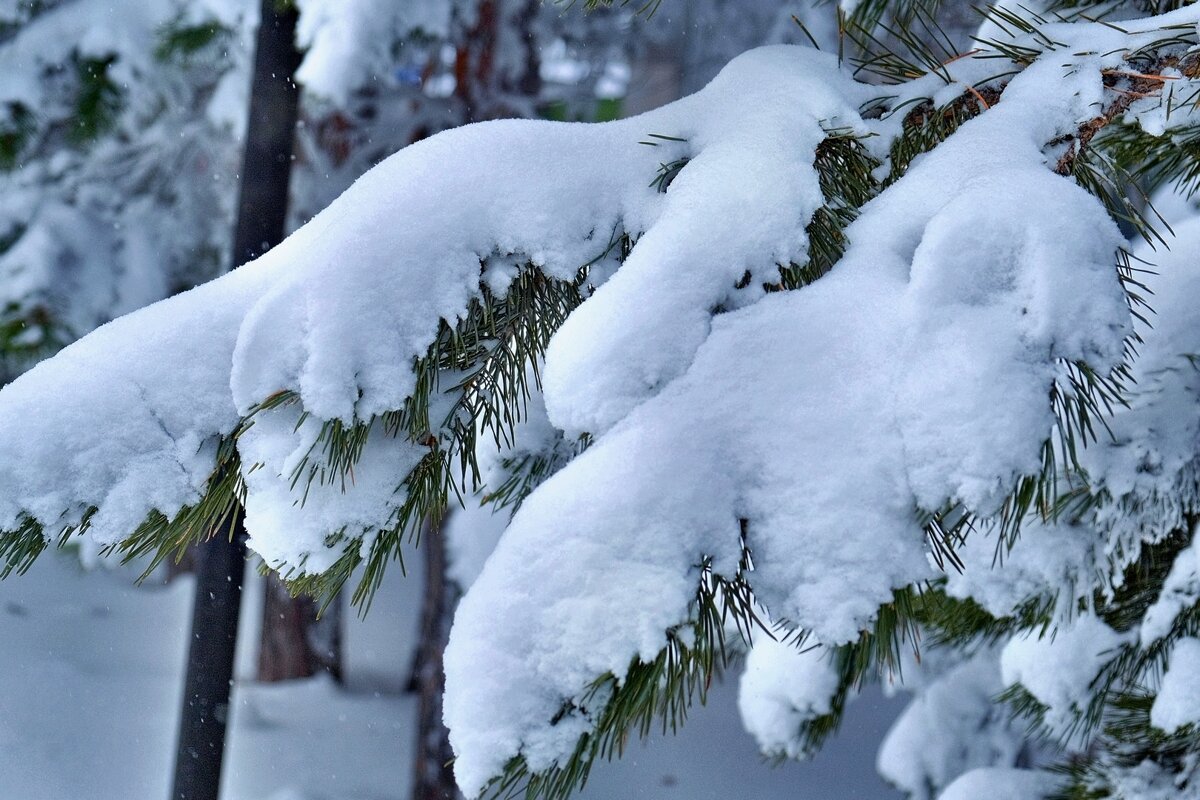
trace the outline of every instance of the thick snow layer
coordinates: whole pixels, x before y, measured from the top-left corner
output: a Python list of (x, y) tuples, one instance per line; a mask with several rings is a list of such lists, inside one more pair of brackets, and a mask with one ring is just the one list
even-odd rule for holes
[(805, 260), (807, 242), (803, 224), (824, 202), (811, 161), (828, 128), (846, 127), (866, 132), (856, 108), (868, 97), (865, 89), (841, 79), (830, 60), (800, 49), (766, 48), (739, 57), (701, 93), (684, 102), (708, 107), (673, 121), (672, 129), (651, 131), (685, 138), (691, 160), (672, 183), (661, 211), (617, 274), (571, 316), (554, 337), (546, 358), (545, 397), (551, 421), (569, 434), (602, 433), (682, 373), (711, 329), (713, 308), (731, 300), (732, 287), (747, 273), (769, 279), (778, 264)]
[[(961, 775), (975, 768), (1014, 765), (1024, 745), (1024, 723), (1012, 720), (1008, 710), (993, 701), (1003, 688), (996, 651), (984, 649), (926, 681), (915, 689), (914, 698), (888, 733), (878, 753), (877, 767), (881, 775), (903, 790), (914, 800), (930, 800), (938, 789), (947, 787)], [(909, 684), (910, 670), (905, 670), (905, 686)], [(984, 796), (1000, 797), (1005, 795), (992, 792)], [(917, 668), (927, 670), (924, 660)]]
[[(513, 756), (523, 752), (535, 770), (568, 753), (589, 719), (553, 718), (600, 673), (624, 674), (631, 658), (651, 659), (664, 644), (663, 630), (686, 620), (698, 573), (688, 568), (707, 556), (727, 575), (737, 560), (739, 519), (748, 519), (755, 593), (765, 606), (830, 643), (852, 639), (894, 588), (931, 575), (914, 509), (939, 507), (951, 499), (990, 513), (1017, 473), (1037, 471), (1040, 446), (1054, 424), (1046, 400), (1059, 357), (1115, 364), (1129, 317), (1112, 266), (1120, 235), (1093, 198), (1047, 169), (1041, 147), (1089, 115), (1087, 105), (1100, 89), (1099, 70), (1080, 69), (1067, 78), (1057, 61), (1037, 63), (1011, 83), (1000, 105), (964, 127), (867, 208), (847, 232), (852, 246), (830, 275), (800, 292), (770, 296), (737, 312), (718, 316), (685, 373), (626, 415), (612, 430), (526, 501), (459, 610), (447, 655), (447, 719), (452, 730), (461, 787), (472, 795)], [(608, 333), (617, 322), (587, 308), (616, 295), (631, 309), (635, 295), (623, 293), (632, 260), (566, 324), (547, 356), (547, 404), (553, 422), (568, 429), (604, 426), (664, 378), (657, 349), (632, 354), (624, 335), (581, 342), (579, 320), (589, 319)], [(633, 329), (642, 330), (640, 309), (630, 315)], [(1004, 386), (1005, 404), (994, 403), (997, 386)], [(630, 369), (647, 364), (641, 384)], [(822, 82), (844, 80), (832, 69)]]
[(1151, 710), (1151, 724), (1171, 734), (1185, 725), (1200, 723), (1200, 638), (1182, 638), (1173, 646), (1166, 672)]
[[(1105, 95), (1100, 70), (1118, 64), (1128, 38), (1103, 26), (1054, 26), (1056, 38), (1089, 45), (1038, 61), (1011, 80), (1001, 101), (919, 160), (848, 228), (849, 249), (831, 274), (802, 291), (762, 296), (779, 262), (805, 261), (807, 220), (823, 200), (812, 163), (817, 145), (833, 127), (864, 135), (882, 153), (899, 119), (863, 120), (858, 107), (883, 90), (853, 81), (833, 57), (800, 48), (763, 48), (737, 58), (702, 92), (647, 115), (597, 126), (502, 120), (451, 131), (407, 148), (374, 170), (283, 244), (231, 275), (106, 326), (0, 392), (0, 415), (23, 423), (0, 431), (0, 529), (31, 517), (53, 532), (97, 506), (91, 534), (100, 542), (117, 541), (154, 509), (170, 515), (199, 497), (212, 466), (213, 443), (259, 402), (281, 390), (294, 390), (312, 420), (360, 420), (401, 407), (414, 386), (413, 360), (426, 352), (442, 320), (455, 321), (479, 293), (488, 260), (530, 261), (551, 277), (568, 278), (605, 248), (614, 229), (640, 235), (627, 260), (571, 317), (551, 342), (544, 369), (547, 418), (570, 437), (589, 432), (597, 442), (527, 499), (460, 608), (447, 658), (447, 703), (462, 787), (472, 795), (517, 754), (537, 770), (553, 765), (594, 722), (580, 712), (559, 715), (600, 674), (623, 676), (633, 658), (654, 658), (668, 628), (686, 621), (703, 559), (728, 576), (740, 561), (743, 529), (754, 558), (753, 589), (774, 617), (801, 625), (826, 645), (853, 639), (895, 588), (932, 576), (917, 512), (956, 503), (981, 514), (993, 513), (1018, 475), (1035, 472), (1055, 420), (1046, 400), (1062, 359), (1085, 359), (1101, 373), (1119, 361), (1130, 317), (1112, 264), (1122, 236), (1094, 197), (1053, 171), (1044, 147), (1093, 117)], [(310, 521), (284, 484), (312, 436), (291, 410), (244, 433), (251, 534), (274, 565), (304, 569), (328, 565), (328, 535), (386, 524), (396, 502), (385, 477), (415, 456), (394, 442), (382, 442), (359, 501), (316, 487)], [(647, 185), (661, 161), (690, 158), (664, 194)], [(963, 59), (951, 68), (977, 77), (983, 60)], [(934, 76), (892, 94), (936, 89)], [(954, 83), (936, 90), (944, 101), (964, 91)]]
[(1093, 615), (1083, 615), (1042, 636), (1035, 633), (1019, 634), (1008, 642), (1001, 653), (1000, 666), (1004, 686), (1019, 683), (1046, 708), (1045, 723), (1052, 731), (1061, 734), (1073, 731), (1079, 715), (1086, 711), (1089, 699), (1093, 696), (1090, 687), (1105, 663), (1118, 655), (1118, 649), (1131, 638), (1118, 632)]
[[(1079, 522), (1028, 520), (1011, 552), (997, 544), (995, 533), (986, 529), (973, 533), (959, 552), (966, 569), (947, 575), (947, 592), (956, 597), (971, 597), (997, 616), (1009, 615), (1029, 598), (1056, 596), (1059, 613), (1070, 616), (1078, 601), (1091, 602), (1095, 592), (1110, 592), (1121, 585), (1124, 568), (1138, 558), (1144, 543), (1158, 541), (1171, 532), (1186, 529), (1197, 507), (1200, 443), (1200, 374), (1194, 356), (1200, 352), (1200, 331), (1196, 311), (1200, 298), (1200, 219), (1180, 201), (1167, 198), (1173, 233), (1155, 249), (1143, 244), (1135, 250), (1136, 262), (1149, 272), (1138, 276), (1152, 290), (1150, 323), (1138, 321), (1135, 329), (1141, 340), (1125, 395), (1129, 407), (1118, 406), (1080, 457), (1094, 493), (1108, 493), (1114, 502), (1099, 505)], [(1176, 558), (1160, 595), (1144, 616), (1140, 633), (1142, 644), (1148, 645), (1166, 634), (1176, 616), (1200, 598), (1200, 565), (1195, 547), (1187, 547)]]
[(755, 738), (762, 752), (769, 755), (785, 755), (790, 758), (799, 758), (807, 755), (800, 745), (798, 734), (800, 724), (832, 711), (831, 700), (838, 686), (838, 674), (830, 662), (828, 650), (818, 647), (805, 648), (794, 642), (775, 640), (762, 635), (754, 643), (748, 655), (740, 684), (738, 703), (744, 726)]
[[(478, 291), (480, 260), (496, 252), (531, 259), (550, 275), (568, 277), (603, 250), (615, 226), (644, 230), (668, 207), (679, 242), (658, 237), (660, 253), (685, 245), (689, 235), (682, 208), (700, 209), (732, 171), (716, 155), (703, 161), (717, 170), (707, 182), (663, 196), (647, 186), (665, 149), (638, 146), (648, 132), (690, 133), (708, 131), (716, 152), (741, 160), (741, 149), (720, 143), (741, 134), (729, 119), (767, 131), (766, 122), (744, 108), (771, 109), (777, 69), (790, 63), (798, 81), (810, 81), (801, 65), (812, 59), (799, 51), (777, 50), (752, 54), (709, 92), (634, 120), (591, 126), (519, 121), (492, 122), (451, 131), (406, 149), (366, 176), (329, 209), (261, 259), (218, 281), (112, 323), (8, 387), (0, 408), (29, 424), (0, 436), (1, 526), (11, 529), (23, 513), (53, 529), (79, 520), (89, 504), (102, 508), (93, 520), (94, 535), (107, 542), (128, 533), (155, 507), (168, 515), (198, 498), (212, 465), (211, 453), (201, 449), (216, 434), (229, 434), (241, 413), (282, 388), (300, 391), (305, 410), (320, 418), (364, 418), (400, 406), (413, 387), (412, 359), (425, 353), (441, 318), (455, 320)], [(780, 237), (815, 207), (820, 198), (805, 193), (803, 203), (775, 215)], [(800, 241), (779, 249), (758, 227), (764, 267), (775, 254), (801, 256)], [(700, 309), (720, 301), (740, 273), (719, 289), (711, 278), (709, 296), (691, 295)], [(782, 138), (799, 117), (793, 114), (775, 122)], [(34, 456), (39, 442), (60, 454), (49, 461)], [(699, 242), (690, 251), (696, 264), (709, 263)], [(814, 146), (820, 132), (810, 118), (808, 135)], [(62, 397), (57, 409), (50, 409), (39, 398)], [(641, 263), (651, 263), (653, 236)]]

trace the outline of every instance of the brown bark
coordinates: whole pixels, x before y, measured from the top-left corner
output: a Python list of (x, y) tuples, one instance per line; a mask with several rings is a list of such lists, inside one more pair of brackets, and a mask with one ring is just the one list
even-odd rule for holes
[(342, 603), (336, 597), (320, 615), (317, 601), (307, 596), (292, 597), (283, 583), (273, 574), (266, 578), (265, 596), (258, 665), (258, 681), (270, 682), (309, 677), (321, 673), (329, 673), (339, 684), (343, 678), (341, 635)]

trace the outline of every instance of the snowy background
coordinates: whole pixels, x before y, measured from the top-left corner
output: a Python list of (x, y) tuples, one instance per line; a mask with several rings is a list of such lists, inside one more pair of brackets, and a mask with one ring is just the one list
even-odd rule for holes
[[(0, 752), (4, 752), (0, 797), (27, 800), (166, 798), (169, 790), (193, 585), (189, 576), (164, 585), (151, 580), (137, 587), (133, 568), (85, 570), (71, 553), (49, 553), (40, 558), (27, 575), (0, 581)], [(403, 692), (415, 642), (422, 576), (397, 574), (388, 578), (365, 621), (351, 615), (346, 629), (347, 685), (342, 689), (323, 678), (268, 685), (251, 681), (262, 599), (260, 579), (252, 575), (244, 599), (234, 718), (226, 759), (223, 797), (235, 800), (408, 800), (417, 697)], [(899, 798), (878, 776), (873, 765), (879, 742), (904, 703), (870, 691), (851, 706), (842, 732), (811, 762), (765, 763), (736, 715), (736, 671), (711, 693), (708, 707), (695, 709), (681, 734), (634, 744), (621, 762), (599, 765), (579, 800), (654, 798), (689, 800), (802, 800), (806, 798)]]

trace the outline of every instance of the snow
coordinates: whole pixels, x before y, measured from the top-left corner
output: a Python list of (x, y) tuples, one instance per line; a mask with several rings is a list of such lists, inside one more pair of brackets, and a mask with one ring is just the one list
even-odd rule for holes
[(1085, 614), (1040, 637), (1036, 632), (1018, 634), (1005, 645), (1000, 657), (1000, 667), (1004, 686), (1019, 683), (1046, 708), (1045, 722), (1051, 731), (1059, 734), (1074, 733), (1079, 716), (1087, 710), (1088, 702), (1092, 696), (1091, 686), (1104, 664), (1118, 655), (1118, 649), (1129, 641), (1130, 636), (1118, 633), (1094, 615)]
[[(544, 737), (555, 736), (559, 758), (571, 750), (584, 715), (555, 716), (599, 674), (624, 675), (632, 658), (651, 659), (664, 644), (663, 630), (686, 620), (701, 558), (710, 557), (718, 573), (730, 574), (738, 555), (739, 518), (749, 518), (748, 541), (757, 566), (750, 579), (762, 605), (830, 644), (851, 640), (895, 587), (932, 576), (914, 508), (938, 508), (952, 499), (989, 514), (1017, 475), (1038, 470), (1040, 447), (1054, 425), (1046, 400), (1059, 356), (1115, 365), (1129, 320), (1112, 262), (1122, 237), (1094, 198), (1047, 170), (1041, 146), (1088, 115), (1087, 102), (1099, 88), (1099, 72), (1081, 69), (1065, 80), (1061, 64), (1046, 60), (1013, 79), (1000, 106), (969, 123), (866, 208), (846, 233), (852, 245), (834, 272), (802, 291), (766, 297), (740, 311), (718, 316), (685, 373), (636, 408), (526, 501), (459, 609), (447, 654), (447, 710), (460, 786), (472, 796), (529, 742), (537, 741), (536, 771), (553, 763)], [(588, 315), (589, 305), (621, 292), (630, 262), (565, 324), (547, 354), (547, 409), (558, 427), (602, 425), (640, 392), (650, 391), (660, 376), (622, 335), (580, 343), (579, 319), (609, 333), (615, 320)], [(555, 377), (559, 358), (567, 358), (578, 385)], [(998, 408), (990, 388), (1004, 386), (1006, 403)], [(480, 675), (481, 664), (497, 665), (495, 674)]]
[(1194, 758), (1187, 757), (1181, 771), (1176, 772), (1166, 768), (1151, 758), (1147, 758), (1132, 766), (1113, 766), (1106, 775), (1112, 788), (1113, 796), (1135, 798), (1139, 800), (1193, 800), (1197, 796), (1195, 784), (1193, 779), (1196, 767)]
[(1200, 394), (1200, 378), (1191, 357), (1200, 350), (1200, 339), (1195, 322), (1195, 298), (1200, 295), (1200, 273), (1194, 268), (1200, 248), (1200, 219), (1173, 225), (1174, 237), (1169, 238), (1169, 248), (1141, 246), (1134, 255), (1153, 265), (1147, 281), (1154, 293), (1151, 302), (1155, 310), (1150, 326), (1138, 326), (1145, 343), (1135, 364), (1136, 385), (1130, 396), (1130, 409), (1115, 415), (1114, 437), (1089, 450), (1087, 467), (1092, 481), (1122, 502), (1111, 504), (1098, 515), (1098, 524), (1108, 532), (1109, 550), (1136, 558), (1139, 541), (1157, 542), (1172, 530), (1186, 527), (1185, 516), (1197, 499), (1195, 472), (1200, 445), (1200, 419), (1194, 411)]
[(832, 711), (831, 700), (838, 686), (838, 674), (830, 662), (828, 651), (817, 647), (806, 649), (794, 642), (777, 640), (761, 635), (749, 651), (739, 687), (738, 703), (744, 726), (755, 738), (761, 751), (767, 755), (784, 755), (793, 759), (807, 756), (796, 737), (801, 724)]
[(1145, 613), (1140, 626), (1140, 642), (1143, 647), (1147, 647), (1168, 636), (1177, 617), (1194, 606), (1200, 599), (1200, 550), (1193, 544), (1185, 548), (1176, 556), (1158, 597)]
[[(1141, 339), (1126, 395), (1128, 407), (1117, 407), (1097, 440), (1079, 453), (1094, 495), (1109, 494), (1109, 499), (1075, 522), (1064, 515), (1055, 520), (1029, 520), (1011, 551), (997, 544), (995, 531), (986, 528), (972, 535), (959, 553), (965, 565), (963, 572), (947, 575), (947, 591), (953, 596), (974, 599), (996, 616), (1007, 616), (1032, 597), (1055, 598), (1056, 614), (1068, 618), (1081, 603), (1092, 604), (1096, 592), (1106, 597), (1122, 585), (1124, 569), (1138, 558), (1144, 544), (1158, 542), (1173, 531), (1186, 530), (1197, 499), (1197, 455), (1200, 450), (1200, 417), (1194, 412), (1200, 397), (1200, 378), (1192, 359), (1200, 349), (1195, 320), (1196, 297), (1200, 297), (1200, 273), (1195, 268), (1200, 238), (1200, 220), (1176, 218), (1183, 210), (1171, 211), (1174, 235), (1168, 237), (1169, 247), (1140, 245), (1133, 254), (1150, 273), (1139, 276), (1150, 286), (1154, 311), (1149, 323), (1136, 322), (1135, 330)], [(1200, 593), (1196, 548), (1188, 545), (1176, 556), (1161, 592), (1145, 613), (1138, 631), (1143, 647), (1166, 636), (1179, 612), (1191, 607)]]
[[(331, 567), (340, 551), (325, 545), (330, 534), (365, 540), (367, 548), (375, 531), (391, 527), (407, 494), (397, 489), (397, 477), (409, 473), (429, 450), (410, 441), (398, 441), (384, 432), (380, 423), (373, 426), (351, 476), (325, 475), (317, 441), (322, 424), (311, 417), (303, 417), (296, 404), (257, 414), (253, 425), (239, 436), (239, 451), (244, 461), (256, 467), (244, 473), (247, 489), (245, 516), (249, 546), (270, 565), (284, 571), (319, 573)], [(303, 459), (311, 456), (311, 463), (306, 466)]]
[(1104, 538), (1091, 524), (1069, 524), (1065, 518), (1054, 521), (1035, 517), (1023, 523), (1019, 539), (1010, 550), (993, 527), (983, 527), (973, 532), (956, 552), (962, 561), (962, 570), (947, 570), (946, 591), (952, 597), (973, 600), (997, 618), (1008, 616), (1032, 599), (1054, 599), (1062, 614), (1071, 614), (1074, 599), (1088, 596), (1098, 582), (1104, 582), (1108, 574)]
[[(362, 179), (336, 203), (262, 259), (212, 284), (121, 319), (11, 386), (0, 406), (32, 422), (0, 451), (49, 443), (83, 411), (68, 399), (56, 414), (36, 398), (74, 393), (105, 400), (85, 403), (93, 423), (76, 431), (68, 449), (88, 469), (67, 469), (60, 458), (0, 478), (6, 490), (0, 520), (9, 529), (25, 513), (52, 529), (78, 522), (88, 505), (101, 506), (91, 529), (100, 541), (116, 540), (155, 508), (169, 515), (197, 498), (212, 466), (208, 452), (196, 454), (214, 435), (230, 433), (240, 413), (282, 388), (299, 390), (306, 411), (321, 419), (364, 419), (401, 405), (413, 386), (411, 359), (424, 354), (442, 318), (457, 318), (477, 291), (480, 261), (493, 253), (531, 259), (551, 276), (566, 277), (597, 254), (618, 222), (635, 231), (651, 226), (665, 198), (645, 185), (664, 149), (636, 145), (648, 132), (692, 129), (705, 144), (703, 119), (709, 119), (710, 139), (737, 137), (734, 108), (767, 107), (771, 88), (747, 94), (742, 84), (762, 87), (781, 61), (798, 66), (810, 58), (799, 51), (769, 50), (750, 56), (711, 92), (643, 117), (594, 127), (503, 120), (451, 131), (406, 149)], [(713, 145), (715, 173), (692, 194), (681, 187), (666, 205), (691, 207), (742, 159), (737, 148)], [(796, 249), (781, 233), (762, 242), (763, 258)], [(591, 190), (578, 203), (565, 205), (557, 200), (583, 185)], [(678, 211), (665, 215), (677, 238), (688, 234)], [(185, 372), (163, 368), (192, 352)], [(407, 270), (394, 270), (394, 253), (406, 253)], [(775, 123), (782, 133), (797, 120), (788, 115)], [(458, 197), (453, 204), (430, 205), (431, 198)], [(820, 83), (794, 69), (803, 86)], [(33, 453), (25, 450), (8, 464), (22, 463)], [(108, 369), (104, 353), (122, 353)], [(705, 325), (692, 310), (691, 328)], [(66, 482), (49, 481), (50, 474), (70, 476)], [(695, 298), (699, 307), (720, 297)], [(660, 253), (672, 247), (660, 235)]]
[(428, 35), (444, 35), (448, 32), (454, 3), (449, 0), (410, 0), (400, 4), (383, 0), (300, 0), (296, 6), (300, 13), (297, 31), (297, 43), (305, 55), (295, 77), (310, 92), (344, 106), (353, 91), (389, 74), (394, 65), (393, 47), (415, 30)]
[(494, 511), (491, 505), (483, 503), (480, 498), (470, 498), (463, 509), (454, 509), (444, 527), (448, 559), (447, 575), (461, 587), (467, 588), (475, 581), (492, 552), (509, 521), (508, 513)]
[[(503, 292), (513, 264), (529, 262), (551, 277), (569, 279), (619, 230), (639, 236), (628, 258), (568, 320), (551, 341), (544, 366), (546, 419), (569, 439), (588, 432), (596, 443), (535, 491), (517, 512), (459, 609), (447, 655), (447, 713), (463, 791), (473, 796), (516, 755), (538, 771), (564, 757), (596, 721), (575, 703), (598, 675), (624, 676), (633, 659), (652, 660), (665, 645), (665, 631), (688, 620), (702, 560), (729, 576), (740, 562), (743, 529), (754, 558), (753, 591), (764, 606), (828, 646), (854, 639), (894, 589), (933, 577), (918, 513), (956, 504), (984, 516), (996, 512), (1017, 477), (1037, 472), (1055, 421), (1046, 399), (1066, 360), (1085, 360), (1100, 373), (1119, 363), (1131, 320), (1113, 265), (1123, 238), (1096, 198), (1051, 170), (1057, 159), (1046, 147), (1094, 116), (1106, 96), (1101, 74), (1142, 38), (1098, 25), (1054, 25), (1053, 35), (1075, 47), (1037, 61), (1011, 80), (1000, 102), (919, 160), (848, 228), (847, 253), (829, 275), (801, 291), (764, 295), (778, 263), (806, 258), (805, 223), (823, 200), (811, 160), (828, 129), (849, 129), (884, 154), (902, 115), (864, 120), (859, 106), (887, 90), (898, 104), (926, 93), (948, 100), (978, 79), (988, 59), (962, 59), (944, 87), (934, 75), (897, 90), (855, 82), (831, 56), (796, 47), (763, 48), (738, 57), (702, 92), (643, 116), (599, 126), (506, 120), (459, 128), (406, 148), (376, 168), (280, 246), (229, 276), (111, 323), (0, 391), (0, 415), (23, 422), (0, 430), (0, 529), (33, 519), (51, 533), (80, 522), (93, 505), (88, 534), (98, 544), (117, 542), (154, 510), (169, 515), (198, 500), (212, 469), (215, 442), (267, 397), (293, 390), (300, 403), (261, 415), (240, 439), (252, 541), (274, 567), (319, 571), (345, 546), (387, 524), (403, 497), (394, 490), (419, 451), (376, 432), (351, 486), (339, 474), (293, 490), (293, 472), (324, 420), (362, 421), (402, 407), (415, 385), (412, 362), (426, 353), (442, 321), (455, 322), (486, 286)], [(1056, 713), (1074, 709), (1101, 652), (1124, 639), (1086, 615), (1050, 642), (1013, 641), (1001, 658), (1005, 682), (1020, 681)], [(690, 158), (664, 194), (646, 185), (661, 161)], [(1118, 496), (1132, 470), (1097, 472)], [(1193, 8), (1129, 29), (1196, 20)], [(1070, 662), (1039, 673), (1034, 657)]]
[(1025, 769), (992, 767), (977, 769), (967, 773), (953, 783), (939, 796), (938, 800), (975, 800), (981, 797), (1005, 798), (1005, 800), (1040, 800), (1057, 787), (1058, 779), (1050, 773)]
[[(219, 274), (230, 231), (239, 147), (234, 135), (245, 116), (244, 87), (248, 83), (246, 49), (233, 46), (255, 20), (245, 0), (207, 0), (198, 3), (152, 0), (120, 10), (101, 0), (26, 5), (31, 17), (0, 37), (0, 67), (7, 77), (0, 86), (0, 106), (7, 131), (13, 119), (22, 120), (13, 160), (0, 174), (0, 301), (6, 324), (45, 316), (54, 323), (54, 337), (28, 358), (5, 354), (2, 378), (7, 381), (39, 357), (113, 318)], [(98, 75), (109, 80), (107, 124), (78, 141), (72, 132), (77, 119), (79, 71), (88, 57), (108, 64)], [(189, 54), (156, 55), (170, 27), (219, 24), (225, 27), (209, 47)], [(244, 102), (224, 109), (222, 122), (206, 118), (202, 111), (214, 87), (242, 84)]]
[(806, 220), (824, 202), (812, 164), (817, 145), (826, 137), (825, 129), (844, 127), (865, 132), (856, 108), (867, 98), (864, 89), (834, 77), (832, 60), (797, 49), (765, 48), (739, 57), (691, 102), (706, 106), (697, 120), (679, 120), (649, 130), (687, 139), (683, 152), (692, 158), (672, 183), (660, 215), (642, 237), (618, 273), (561, 326), (548, 349), (545, 387), (550, 420), (567, 434), (602, 433), (681, 373), (709, 332), (713, 307), (747, 300), (731, 297), (733, 287), (745, 273), (770, 277), (778, 264), (805, 261), (807, 237), (795, 220)]
[(183, 5), (175, 0), (156, 0), (140, 3), (118, 14), (111, 3), (84, 0), (45, 11), (22, 30), (21, 35), (0, 46), (0, 70), (7, 77), (0, 88), (0, 102), (19, 102), (30, 108), (42, 108), (47, 102), (45, 87), (40, 80), (44, 72), (64, 63), (71, 63), (74, 51), (83, 57), (103, 57), (111, 53), (119, 53), (136, 58), (141, 55), (141, 62), (121, 63), (118, 68), (127, 73), (148, 71), (153, 63), (151, 49), (134, 46), (136, 42), (154, 38), (156, 29), (171, 19)]
[[(168, 796), (193, 585), (190, 579), (135, 588), (131, 569), (83, 572), (72, 555), (48, 553), (25, 575), (0, 582), (0, 636), (6, 643), (0, 676), (9, 690), (0, 695), (0, 740), (5, 752), (5, 769), (0, 771), (0, 796), (25, 800), (121, 800)], [(411, 795), (409, 767), (415, 742), (416, 697), (401, 693), (414, 647), (421, 583), (419, 559), (407, 579), (394, 574), (384, 585), (366, 620), (346, 618), (346, 690), (322, 678), (269, 685), (252, 682), (262, 586), (254, 579), (244, 596), (238, 667), (222, 794), (227, 800), (401, 800)], [(845, 731), (815, 761), (774, 768), (756, 761), (753, 741), (737, 733), (733, 684), (715, 682), (708, 707), (695, 709), (682, 733), (632, 744), (621, 763), (599, 765), (579, 799), (714, 800), (743, 795), (757, 800), (818, 799), (840, 790), (862, 798), (895, 798), (865, 763), (896, 706), (874, 696), (863, 699), (852, 712)]]
[(1177, 640), (1171, 650), (1167, 669), (1151, 710), (1151, 723), (1156, 727), (1172, 734), (1182, 727), (1200, 722), (1200, 639), (1188, 637)]
[[(889, 782), (905, 791), (912, 800), (930, 800), (938, 790), (952, 785), (958, 777), (977, 768), (1015, 765), (1026, 746), (1023, 722), (1011, 720), (1008, 710), (993, 701), (1003, 688), (996, 650), (985, 648), (948, 666), (937, 667), (937, 653), (927, 653), (920, 663), (905, 667), (903, 686), (914, 690), (914, 698), (889, 731), (880, 748), (877, 761), (878, 770)], [(985, 793), (966, 796), (1005, 796), (990, 789)]]
[[(137, 573), (130, 569), (83, 573), (71, 554), (46, 554), (27, 575), (0, 583), (0, 635), (6, 643), (0, 673), (9, 689), (0, 698), (0, 738), (5, 754), (5, 769), (0, 772), (0, 796), (33, 800), (151, 798), (169, 795), (193, 585), (188, 577), (164, 586), (132, 586)], [(264, 686), (246, 680), (246, 666), (239, 667), (222, 793), (229, 800), (388, 800), (407, 796), (409, 754), (414, 741), (416, 697), (396, 694), (376, 676), (403, 672), (409, 666), (416, 627), (413, 609), (419, 599), (419, 582), (398, 580), (382, 589), (375, 619), (347, 624), (349, 691), (322, 679)], [(241, 664), (252, 660), (262, 600), (250, 589), (244, 598)]]

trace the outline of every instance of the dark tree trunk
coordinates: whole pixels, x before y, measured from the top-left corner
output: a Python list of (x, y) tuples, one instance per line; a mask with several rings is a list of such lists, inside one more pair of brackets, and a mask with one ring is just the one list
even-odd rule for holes
[(198, 571), (199, 561), (196, 546), (188, 546), (179, 559), (173, 558), (166, 559), (167, 569), (166, 582), (169, 583), (182, 576), (194, 574)]
[(172, 800), (216, 800), (218, 795), (237, 632), (245, 554), (245, 536), (239, 514), (237, 519), (227, 521), (204, 546), (199, 566), (179, 731)]
[(340, 598), (335, 598), (321, 615), (316, 600), (308, 596), (292, 597), (283, 583), (276, 575), (269, 575), (266, 580), (263, 620), (258, 662), (258, 680), (269, 682), (309, 677), (324, 672), (340, 683), (343, 677), (341, 637), (342, 605)]
[[(245, 559), (245, 535), (240, 512), (218, 529), (206, 543), (198, 575), (171, 800), (218, 800)], [(283, 238), (298, 92), (292, 78), (300, 61), (294, 45), (296, 11), (273, 0), (262, 0), (237, 219), (232, 249), (232, 264), (236, 266), (264, 252)]]
[(298, 112), (299, 91), (293, 79), (301, 59), (294, 42), (296, 10), (277, 0), (262, 0), (262, 20), (257, 39), (247, 134), (241, 179), (236, 232), (233, 247), (233, 266), (238, 266), (257, 257), (281, 241), (285, 231), (294, 136)]
[(443, 535), (436, 525), (429, 525), (420, 545), (425, 554), (426, 580), (422, 608), (420, 640), (409, 689), (419, 693), (419, 710), (417, 747), (414, 768), (412, 800), (456, 800), (459, 796), (450, 764), (453, 755), (442, 718), (442, 695), (444, 687), (443, 656), (454, 611), (460, 595), (457, 585), (446, 577), (446, 549)]

